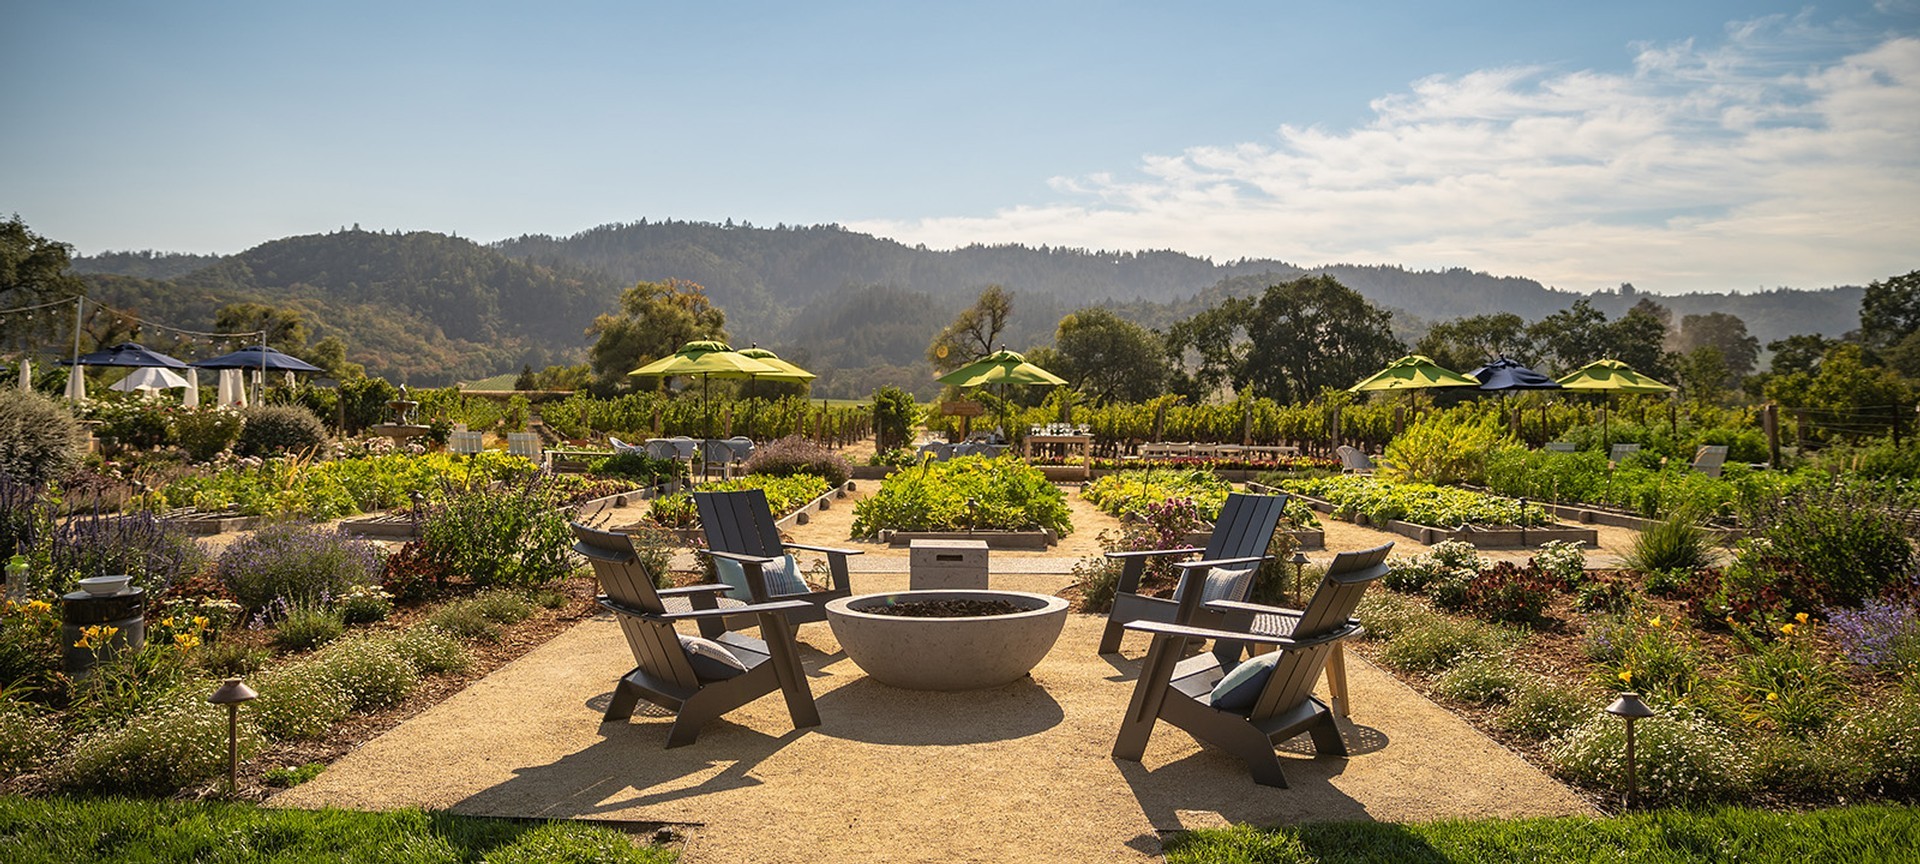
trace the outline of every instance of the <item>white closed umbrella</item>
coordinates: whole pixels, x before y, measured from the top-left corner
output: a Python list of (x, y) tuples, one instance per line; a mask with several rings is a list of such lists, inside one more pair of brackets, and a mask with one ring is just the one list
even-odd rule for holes
[(190, 367), (185, 374), (187, 385), (183, 398), (183, 406), (189, 408), (197, 408), (199, 404), (199, 384), (197, 370)]
[(138, 390), (151, 392), (188, 386), (186, 379), (178, 373), (164, 367), (140, 367), (114, 384), (109, 388), (121, 392)]
[(80, 366), (75, 366), (70, 369), (70, 373), (65, 393), (65, 397), (77, 404), (84, 404), (86, 400), (86, 393), (84, 371)]
[(240, 369), (222, 369), (218, 385), (218, 396), (220, 405), (224, 407), (243, 407), (247, 404), (244, 379)]
[(19, 375), (18, 386), (21, 391), (32, 391), (31, 368), (31, 363), (30, 359), (22, 358), (19, 370)]

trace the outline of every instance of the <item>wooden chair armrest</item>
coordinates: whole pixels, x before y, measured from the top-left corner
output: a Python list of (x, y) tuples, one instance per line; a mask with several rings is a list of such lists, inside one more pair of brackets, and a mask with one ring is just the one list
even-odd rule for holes
[(816, 546), (812, 545), (796, 543), (783, 543), (785, 548), (830, 554), (847, 555), (853, 555), (864, 554), (866, 550)]
[(764, 565), (781, 560), (777, 557), (755, 555), (708, 549), (697, 549), (696, 552), (715, 558), (722, 558), (742, 563), (756, 562)]
[(1273, 645), (1282, 648), (1296, 648), (1309, 647), (1345, 638), (1350, 635), (1356, 635), (1357, 625), (1350, 624), (1321, 635), (1300, 639), (1289, 636), (1279, 636), (1246, 633), (1150, 621), (1132, 621), (1123, 625), (1127, 629), (1159, 636), (1173, 636), (1193, 639), (1214, 640), (1226, 640), (1248, 643)]
[(1104, 553), (1107, 558), (1114, 559), (1141, 558), (1172, 555), (1195, 554), (1204, 552), (1204, 548), (1192, 547), (1185, 547), (1162, 550), (1112, 551)]
[(1237, 558), (1203, 560), (1180, 562), (1174, 562), (1173, 567), (1184, 569), (1191, 569), (1206, 568), (1263, 562), (1275, 558), (1270, 554), (1259, 556), (1253, 556)]
[(601, 594), (596, 599), (599, 605), (611, 611), (652, 620), (670, 622), (684, 620), (697, 620), (747, 614), (784, 612), (790, 610), (810, 608), (810, 604), (796, 600), (788, 600), (711, 609), (698, 609), (682, 612), (656, 613), (628, 605)]
[(698, 585), (661, 589), (657, 589), (656, 593), (662, 597), (683, 596), (696, 595), (706, 593), (719, 594), (731, 590), (731, 586), (717, 583), (707, 583)]

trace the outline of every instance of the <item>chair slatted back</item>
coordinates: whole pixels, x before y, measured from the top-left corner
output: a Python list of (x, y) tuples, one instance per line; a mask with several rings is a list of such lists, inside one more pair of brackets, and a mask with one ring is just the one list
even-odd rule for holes
[[(637, 556), (627, 535), (602, 531), (573, 522), (571, 528), (575, 537), (574, 550), (589, 561), (602, 588), (608, 598), (624, 606), (655, 614), (665, 613), (665, 606), (658, 594), (651, 574)], [(618, 621), (639, 667), (660, 678), (671, 681), (691, 692), (700, 686), (671, 622), (630, 614), (618, 614)]]
[(697, 492), (693, 495), (709, 549), (771, 558), (784, 555), (785, 551), (764, 490), (750, 489), (730, 492)]
[(512, 432), (507, 435), (510, 455), (520, 456), (538, 460), (543, 454), (539, 436), (533, 433), (526, 433)]
[(1394, 546), (1392, 542), (1371, 549), (1343, 552), (1336, 556), (1293, 629), (1294, 636), (1303, 638), (1317, 636), (1343, 625), (1352, 617), (1368, 585), (1388, 572), (1387, 557)]
[(1724, 445), (1701, 445), (1696, 452), (1692, 465), (1694, 469), (1715, 477), (1720, 476), (1728, 453), (1728, 447)]
[(1611, 446), (1609, 460), (1613, 462), (1617, 462), (1627, 458), (1638, 452), (1642, 448), (1640, 443), (1616, 443)]
[(1344, 469), (1348, 471), (1364, 472), (1373, 470), (1372, 462), (1366, 454), (1356, 448), (1346, 445), (1341, 445), (1336, 451), (1343, 464)]
[(1225, 501), (1207, 545), (1203, 560), (1226, 559), (1259, 556), (1265, 553), (1284, 511), (1287, 496), (1283, 494), (1265, 495), (1231, 493)]
[[(1367, 586), (1387, 572), (1386, 557), (1394, 545), (1390, 543), (1372, 549), (1341, 553), (1329, 567), (1327, 573), (1292, 632), (1297, 639), (1319, 636), (1344, 626), (1352, 616)], [(1336, 643), (1329, 642), (1302, 648), (1284, 649), (1266, 685), (1257, 699), (1250, 716), (1254, 718), (1268, 717), (1299, 704), (1309, 697)]]

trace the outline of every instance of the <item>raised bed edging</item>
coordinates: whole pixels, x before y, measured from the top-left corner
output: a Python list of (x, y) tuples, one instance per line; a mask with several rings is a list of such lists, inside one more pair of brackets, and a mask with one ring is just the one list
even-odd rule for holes
[(824, 494), (804, 504), (793, 512), (776, 520), (776, 527), (782, 530), (788, 530), (797, 525), (807, 524), (810, 520), (810, 513), (816, 510), (823, 511), (831, 509), (833, 500), (845, 498), (848, 493), (856, 489), (856, 481), (850, 480), (840, 486), (831, 488)]
[(913, 540), (984, 540), (990, 549), (1029, 550), (1044, 551), (1059, 541), (1057, 537), (1051, 530), (1031, 531), (913, 532), (888, 529), (879, 532), (879, 539), (891, 547), (908, 547)]
[[(1398, 520), (1389, 520), (1385, 526), (1373, 526), (1363, 514), (1354, 514), (1353, 524), (1401, 534), (1428, 546), (1451, 539), (1467, 542), (1481, 549), (1505, 549), (1536, 548), (1553, 541), (1581, 541), (1591, 548), (1598, 545), (1598, 534), (1596, 530), (1557, 524), (1537, 527), (1475, 528), (1469, 525), (1456, 529), (1442, 528)], [(1304, 495), (1298, 495), (1317, 511), (1332, 515), (1336, 510), (1330, 502)]]
[(184, 512), (177, 515), (162, 516), (159, 520), (162, 524), (180, 528), (190, 534), (201, 536), (215, 535), (233, 531), (252, 530), (265, 524), (268, 517), (223, 513), (208, 513)]

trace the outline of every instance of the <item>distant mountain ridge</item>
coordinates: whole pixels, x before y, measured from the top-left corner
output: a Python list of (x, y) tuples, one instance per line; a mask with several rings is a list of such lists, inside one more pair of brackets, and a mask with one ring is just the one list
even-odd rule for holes
[[(1050, 343), (1055, 324), (1066, 311), (1107, 304), (1148, 326), (1163, 327), (1227, 296), (1255, 294), (1274, 282), (1324, 272), (1395, 312), (1400, 330), (1416, 333), (1435, 320), (1506, 310), (1533, 321), (1583, 298), (1615, 316), (1643, 296), (1630, 288), (1584, 293), (1551, 289), (1534, 280), (1465, 270), (1413, 271), (1394, 266), (1342, 264), (1308, 268), (1268, 258), (1218, 262), (1170, 250), (1131, 252), (1001, 245), (935, 250), (854, 232), (835, 225), (772, 228), (666, 220), (604, 225), (566, 237), (527, 235), (485, 245), (433, 232), (369, 232), (356, 229), (278, 239), (226, 258), (155, 253), (112, 253), (76, 259), (75, 267), (98, 291), (177, 321), (208, 322), (220, 304), (249, 300), (305, 309), (318, 338), (335, 332), (370, 372), (425, 385), (580, 359), (591, 319), (614, 308), (620, 291), (636, 282), (679, 278), (701, 283), (727, 315), (727, 333), (738, 343), (758, 342), (821, 373), (817, 394), (861, 396), (879, 383), (925, 383), (923, 351), (935, 332), (987, 284), (1006, 285), (1015, 295), (1014, 320), (1005, 341), (1017, 349)], [(1838, 335), (1857, 326), (1860, 287), (1733, 294), (1650, 295), (1679, 317), (1718, 310), (1739, 315), (1763, 342), (1800, 332)]]

